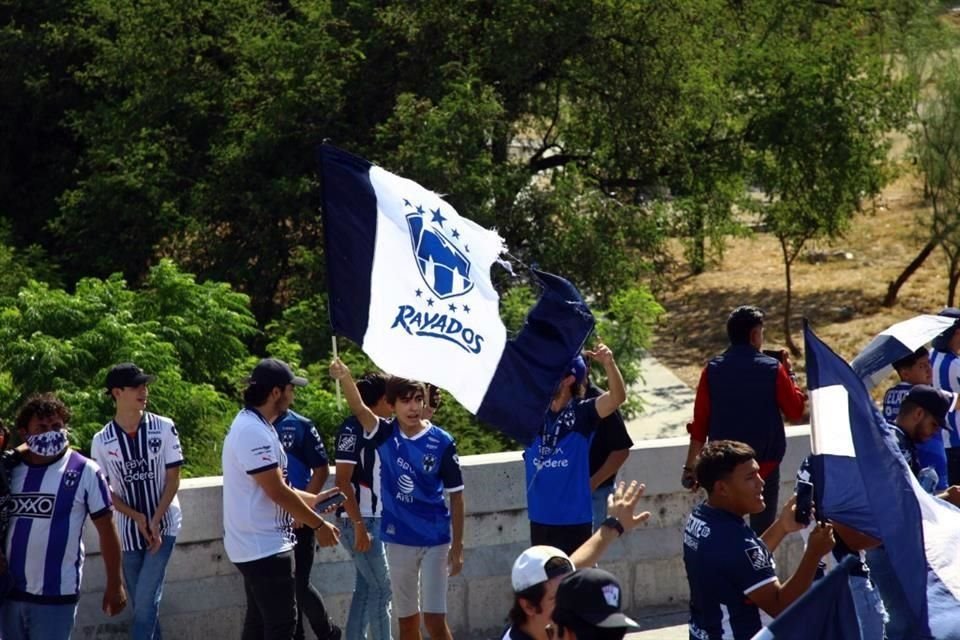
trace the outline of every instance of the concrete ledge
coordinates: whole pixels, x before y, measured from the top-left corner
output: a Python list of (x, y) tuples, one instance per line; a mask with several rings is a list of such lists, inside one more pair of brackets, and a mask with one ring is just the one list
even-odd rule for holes
[[(462, 575), (451, 579), (447, 605), (450, 625), (456, 637), (499, 638), (511, 600), (509, 573), (514, 559), (528, 544), (524, 473), (520, 452), (462, 457), (467, 515), (465, 530), (465, 565)], [(641, 480), (648, 486), (641, 507), (653, 513), (649, 523), (611, 548), (601, 564), (621, 579), (630, 612), (653, 607), (674, 612), (687, 608), (687, 589), (682, 557), (681, 529), (688, 513), (702, 498), (679, 488), (680, 471), (686, 456), (687, 438), (642, 441), (634, 448), (619, 478)], [(212, 637), (239, 637), (243, 618), (244, 597), (241, 577), (224, 553), (222, 539), (222, 478), (213, 477), (183, 480), (179, 494), (185, 522), (168, 569), (161, 614), (165, 637), (206, 640)], [(100, 609), (105, 580), (94, 528), (88, 525), (84, 538), (88, 555), (84, 566), (83, 589), (74, 638), (126, 639), (128, 612), (115, 619), (107, 618)], [(345, 620), (353, 587), (354, 567), (345, 549), (339, 548), (318, 550), (312, 576), (313, 584), (321, 591), (332, 617), (341, 625)], [(793, 473), (809, 450), (809, 427), (787, 427), (788, 446), (782, 474), (781, 498), (792, 491)], [(799, 560), (802, 545), (798, 537), (787, 540), (776, 553), (780, 575), (786, 577)]]

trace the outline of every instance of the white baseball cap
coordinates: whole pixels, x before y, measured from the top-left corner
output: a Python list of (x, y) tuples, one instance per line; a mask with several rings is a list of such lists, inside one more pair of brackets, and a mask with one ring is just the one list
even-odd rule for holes
[(573, 572), (575, 568), (568, 555), (561, 550), (552, 546), (538, 545), (526, 549), (514, 562), (511, 574), (512, 585), (515, 592), (520, 592), (555, 577)]

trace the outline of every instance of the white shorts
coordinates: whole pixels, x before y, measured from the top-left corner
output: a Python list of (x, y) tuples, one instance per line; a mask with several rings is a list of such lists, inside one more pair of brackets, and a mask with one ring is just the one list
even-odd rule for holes
[[(385, 542), (385, 547), (392, 588), (394, 610), (400, 619), (415, 615), (419, 612), (445, 614), (449, 570), (448, 559), (450, 544), (422, 547), (411, 546)], [(419, 597), (422, 592), (422, 604)]]

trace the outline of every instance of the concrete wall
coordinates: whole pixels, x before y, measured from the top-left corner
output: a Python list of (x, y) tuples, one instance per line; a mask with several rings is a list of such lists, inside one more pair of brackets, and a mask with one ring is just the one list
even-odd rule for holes
[[(461, 575), (451, 580), (449, 591), (449, 621), (456, 637), (498, 638), (511, 601), (510, 570), (514, 558), (528, 545), (528, 523), (526, 519), (524, 473), (519, 452), (462, 457), (466, 489), (465, 566)], [(681, 531), (687, 514), (701, 498), (679, 490), (679, 479), (687, 445), (685, 437), (641, 442), (634, 449), (619, 478), (638, 479), (648, 486), (641, 508), (653, 512), (649, 523), (612, 546), (600, 565), (616, 574), (624, 587), (628, 611), (651, 606), (686, 608), (687, 588), (682, 560)], [(184, 480), (180, 492), (184, 526), (169, 565), (161, 612), (164, 636), (171, 639), (239, 637), (243, 617), (244, 597), (241, 577), (224, 553), (222, 538), (221, 477)], [(113, 620), (100, 611), (105, 578), (94, 529), (88, 525), (86, 536), (88, 555), (84, 568), (83, 589), (74, 638), (126, 638), (127, 613)], [(353, 565), (344, 549), (320, 549), (313, 572), (313, 584), (321, 591), (333, 618), (341, 625), (345, 619), (353, 583)], [(781, 497), (792, 491), (792, 474), (809, 450), (809, 428), (789, 427)], [(790, 539), (777, 551), (781, 576), (796, 566), (801, 548), (797, 539)]]

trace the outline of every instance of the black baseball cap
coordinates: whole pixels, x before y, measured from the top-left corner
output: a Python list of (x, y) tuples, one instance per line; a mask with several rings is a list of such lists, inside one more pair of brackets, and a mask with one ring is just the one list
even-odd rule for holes
[(558, 587), (553, 615), (554, 621), (574, 628), (585, 625), (601, 628), (638, 630), (642, 627), (636, 622), (621, 612), (621, 588), (615, 577), (607, 571), (594, 568), (577, 570), (564, 578)]
[(283, 387), (289, 384), (296, 386), (305, 386), (308, 382), (305, 378), (294, 375), (293, 371), (289, 365), (283, 361), (275, 358), (265, 358), (258, 363), (247, 380), (248, 384), (266, 385), (272, 387), (276, 386)]
[(946, 421), (946, 415), (954, 403), (954, 395), (927, 385), (920, 384), (912, 387), (904, 399), (904, 402), (910, 402), (922, 408), (931, 414), (937, 421), (940, 426), (944, 428)]
[(153, 383), (156, 379), (156, 375), (143, 373), (143, 370), (133, 363), (127, 362), (114, 365), (109, 371), (106, 377), (105, 385), (108, 392), (115, 388), (137, 387), (143, 384)]

